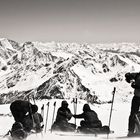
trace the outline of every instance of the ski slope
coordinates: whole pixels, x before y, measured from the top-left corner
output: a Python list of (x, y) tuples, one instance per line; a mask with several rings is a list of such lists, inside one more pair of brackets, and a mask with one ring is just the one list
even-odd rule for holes
[[(27, 137), (27, 140), (42, 140), (51, 139), (56, 140), (61, 139), (61, 140), (65, 139), (78, 140), (86, 140), (101, 139), (107, 139), (107, 135), (100, 135), (96, 137), (93, 135), (89, 135), (85, 136), (81, 135), (75, 136), (72, 134), (66, 135), (68, 136), (63, 135), (63, 136), (58, 135), (53, 132), (52, 133), (49, 131), (52, 124), (53, 113), (54, 109), (54, 102), (56, 102), (55, 114), (54, 118), (56, 117), (57, 109), (61, 106), (61, 102), (62, 100), (57, 99), (52, 99), (50, 100), (36, 101), (36, 103), (39, 107), (39, 111), (37, 112), (41, 112), (41, 107), (44, 103), (45, 106), (44, 111), (44, 124), (46, 124), (45, 119), (46, 121), (46, 113), (48, 108), (47, 104), (49, 101), (49, 112), (47, 124), (47, 131), (45, 134), (44, 130), (42, 134), (34, 134)], [(116, 100), (114, 100), (113, 110), (112, 115), (110, 128), (112, 129), (110, 130), (114, 130), (115, 133), (109, 135), (108, 139), (124, 139), (127, 134), (128, 116), (129, 118), (130, 108), (130, 102), (119, 102)], [(14, 121), (12, 116), (11, 115), (9, 107), (9, 104), (4, 104), (6, 105), (0, 105), (0, 134), (1, 136), (7, 133), (7, 132), (11, 127)], [(102, 122), (103, 125), (108, 125), (110, 112), (111, 104), (101, 104), (103, 105), (94, 104), (92, 105), (90, 104), (91, 109), (95, 110), (97, 113), (99, 118)], [(82, 100), (78, 100), (77, 110), (77, 114), (82, 112), (82, 108), (84, 104), (86, 102)], [(74, 113), (74, 110), (72, 100), (68, 100), (69, 106), (70, 110), (71, 108), (72, 113)], [(81, 120), (82, 119), (77, 119), (76, 123), (78, 126)], [(74, 123), (74, 118), (73, 118), (69, 121), (72, 123)], [(0, 138), (5, 140), (8, 138)], [(129, 138), (132, 139), (139, 139), (137, 138)]]

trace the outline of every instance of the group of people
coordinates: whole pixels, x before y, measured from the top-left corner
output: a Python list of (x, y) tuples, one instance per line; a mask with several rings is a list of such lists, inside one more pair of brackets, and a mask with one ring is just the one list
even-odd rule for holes
[[(72, 114), (70, 109), (68, 107), (68, 102), (65, 100), (64, 99), (61, 103), (61, 107), (59, 108), (58, 109), (55, 121), (54, 122), (52, 125), (51, 130), (54, 131), (58, 131), (73, 132), (76, 130), (87, 133), (93, 132), (94, 133), (100, 130), (101, 131), (103, 132), (103, 129), (102, 124), (98, 117), (97, 113), (90, 108), (89, 104), (84, 104), (83, 109), (83, 113), (76, 115), (77, 114)], [(38, 111), (38, 106), (36, 105), (34, 105), (27, 101), (19, 100), (15, 100), (17, 101), (12, 102), (10, 106), (10, 109), (15, 121), (15, 122), (12, 127), (11, 131), (11, 135), (14, 137), (18, 137), (21, 136), (21, 138), (27, 137), (27, 134), (31, 132), (31, 130), (35, 130), (35, 132), (41, 132), (42, 130), (41, 122), (43, 122), (43, 119), (40, 113), (36, 112)], [(77, 130), (77, 128), (76, 124), (70, 123), (69, 122), (69, 121), (72, 117), (77, 118), (83, 118)], [(94, 132), (93, 130), (94, 127)], [(108, 130), (110, 129), (105, 129)]]
[[(92, 111), (89, 105), (90, 104), (84, 104), (83, 109), (83, 113), (79, 114), (75, 115), (77, 114), (72, 114), (69, 108), (68, 109), (68, 105), (67, 101), (64, 100), (63, 102), (62, 100), (61, 107), (58, 109), (56, 119), (51, 129), (55, 131), (55, 130), (58, 131), (70, 131), (74, 132), (75, 130), (86, 133), (91, 133), (91, 132), (95, 133), (100, 131), (101, 132), (105, 132), (106, 130), (106, 134), (109, 130), (109, 128), (107, 126), (103, 127), (102, 128), (102, 124), (98, 117), (97, 113), (93, 110)], [(76, 128), (76, 124), (73, 124), (68, 122), (72, 117), (77, 118), (83, 119), (80, 123), (80, 125), (77, 130)]]
[[(108, 126), (102, 126), (102, 122), (100, 121), (96, 112), (90, 108), (89, 104), (84, 104), (83, 109), (83, 113), (79, 114), (72, 114), (69, 108), (68, 107), (68, 102), (65, 100), (63, 100), (60, 108), (58, 108), (56, 119), (51, 128), (51, 130), (55, 131), (69, 131), (73, 132), (76, 130), (83, 132), (100, 132), (98, 131), (110, 133), (108, 132), (110, 131)], [(31, 130), (35, 130), (37, 132), (41, 132), (42, 130), (41, 122), (43, 122), (43, 119), (40, 113), (38, 113), (38, 106), (34, 104), (34, 105), (27, 101), (19, 100), (17, 100), (10, 104), (10, 109), (15, 121), (15, 122), (12, 127), (11, 131), (11, 135), (13, 136), (22, 135), (22, 137), (27, 137), (27, 132), (28, 134)], [(135, 114), (139, 112), (140, 102), (140, 73), (126, 73), (125, 76), (127, 82), (132, 84), (131, 85), (133, 89), (134, 87), (134, 96), (132, 100), (130, 116), (129, 115), (128, 132), (128, 136), (132, 136), (135, 132)], [(80, 122), (80, 126), (76, 129), (77, 128), (76, 124), (69, 123), (69, 121), (72, 117), (75, 118), (82, 118), (84, 119)]]

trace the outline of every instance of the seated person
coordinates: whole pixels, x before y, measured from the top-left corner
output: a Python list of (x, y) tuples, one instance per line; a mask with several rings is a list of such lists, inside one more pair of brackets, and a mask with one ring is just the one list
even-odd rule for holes
[(62, 100), (61, 107), (58, 109), (56, 119), (53, 125), (52, 126), (52, 130), (68, 131), (74, 131), (76, 127), (75, 125), (68, 122), (71, 118), (72, 116), (72, 114), (69, 108), (68, 109), (68, 105), (67, 101), (64, 100), (63, 102)]
[(37, 112), (33, 114), (31, 118), (30, 115), (28, 115), (24, 118), (23, 123), (23, 124), (25, 131), (30, 132), (32, 130), (33, 130), (38, 133), (39, 132), (41, 132), (43, 127), (41, 124), (43, 122), (43, 118), (41, 114)]
[(99, 120), (96, 112), (90, 109), (90, 106), (88, 104), (84, 104), (83, 109), (83, 113), (78, 115), (73, 115), (74, 118), (83, 118), (85, 119), (80, 122), (81, 128), (101, 128), (102, 126), (102, 124), (100, 120)]

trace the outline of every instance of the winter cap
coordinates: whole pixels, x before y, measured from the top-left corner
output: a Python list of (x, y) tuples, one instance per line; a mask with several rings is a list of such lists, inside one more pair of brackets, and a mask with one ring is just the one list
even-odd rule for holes
[(89, 105), (88, 104), (84, 104), (83, 109), (83, 111), (90, 111), (91, 110)]
[(61, 106), (65, 106), (68, 105), (67, 101), (65, 100), (63, 100), (61, 104)]
[(125, 77), (129, 77), (128, 76), (130, 77), (131, 74), (129, 72), (125, 74)]
[(36, 105), (31, 105), (32, 113), (34, 113), (38, 111), (38, 106)]

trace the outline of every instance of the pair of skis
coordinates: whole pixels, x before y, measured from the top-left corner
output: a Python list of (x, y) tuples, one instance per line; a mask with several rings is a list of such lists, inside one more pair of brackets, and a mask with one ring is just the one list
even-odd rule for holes
[[(50, 106), (49, 102), (45, 105), (47, 105), (47, 109), (45, 121), (45, 134), (47, 130), (48, 117), (49, 109), (49, 104)], [(75, 115), (77, 111), (77, 98), (73, 98), (74, 112)], [(52, 124), (53, 125), (55, 113), (56, 105), (56, 100), (53, 105), (54, 106), (53, 111)], [(44, 103), (41, 109), (41, 113), (44, 119)], [(75, 119), (75, 126), (76, 124), (76, 117)], [(51, 131), (52, 133), (52, 128)]]
[[(49, 102), (45, 105), (47, 105), (47, 109), (45, 121), (45, 130), (44, 128), (45, 134), (47, 130), (48, 118), (49, 110), (50, 102)], [(56, 105), (56, 100), (53, 105), (54, 105), (53, 114), (52, 121), (52, 125), (53, 125), (55, 113)], [(43, 117), (44, 118), (44, 103), (41, 108), (41, 113)], [(52, 128), (51, 131), (52, 133)], [(43, 120), (44, 120), (44, 119), (43, 119)]]
[[(47, 129), (48, 117), (49, 111), (49, 107), (50, 103), (49, 102), (45, 105), (47, 105), (47, 109), (45, 121), (45, 130), (44, 130), (46, 134)], [(73, 98), (74, 112), (75, 115), (77, 111), (77, 98)], [(53, 105), (54, 106), (53, 111), (52, 121), (52, 125), (51, 126), (53, 125), (55, 113), (56, 105), (56, 100)], [(41, 114), (43, 117), (44, 119), (44, 103), (41, 108)], [(76, 124), (76, 117), (75, 119), (75, 126)], [(51, 131), (52, 133), (52, 128)]]
[[(76, 115), (77, 109), (77, 98), (73, 98), (73, 103), (74, 111), (74, 115)], [(75, 123), (74, 123), (76, 126), (76, 117), (75, 119)]]

